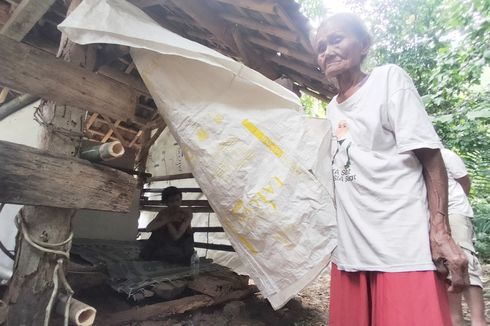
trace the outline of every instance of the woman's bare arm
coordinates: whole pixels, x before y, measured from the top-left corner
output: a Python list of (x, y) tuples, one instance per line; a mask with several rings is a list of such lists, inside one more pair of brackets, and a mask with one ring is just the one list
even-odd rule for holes
[(430, 241), (432, 257), (439, 273), (446, 274), (450, 271), (452, 283), (449, 290), (455, 292), (459, 292), (469, 285), (468, 266), (468, 262), (464, 254), (458, 245), (452, 240), (448, 219), (448, 199), (447, 172), (439, 149), (420, 148), (413, 151), (423, 166), (423, 174), (426, 185), (429, 205), (430, 217)]
[(161, 211), (160, 211), (154, 219), (146, 226), (145, 231), (148, 232), (152, 232), (159, 229), (164, 226), (169, 222), (167, 218), (166, 217), (166, 213), (165, 209)]
[(192, 219), (192, 212), (188, 211), (186, 211), (186, 215), (183, 222), (181, 224), (178, 229), (175, 228), (173, 224), (169, 224), (168, 229), (170, 234), (174, 240), (179, 240), (189, 227), (191, 223)]

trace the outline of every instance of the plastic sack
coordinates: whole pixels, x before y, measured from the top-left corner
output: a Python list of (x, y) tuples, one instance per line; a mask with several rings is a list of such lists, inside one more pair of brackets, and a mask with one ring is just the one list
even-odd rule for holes
[[(213, 50), (184, 38), (161, 27), (139, 9), (125, 1), (99, 0), (86, 0), (58, 27), (72, 41), (83, 44), (94, 43), (111, 43), (129, 46), (136, 66), (172, 134), (180, 145), (196, 179), (217, 215), (235, 249), (258, 287), (276, 310), (282, 306), (317, 276), (327, 265), (336, 243), (336, 224), (331, 185), (329, 124), (322, 120), (323, 128), (310, 128), (296, 96), (291, 92), (257, 72)], [(325, 131), (313, 134), (313, 129)]]

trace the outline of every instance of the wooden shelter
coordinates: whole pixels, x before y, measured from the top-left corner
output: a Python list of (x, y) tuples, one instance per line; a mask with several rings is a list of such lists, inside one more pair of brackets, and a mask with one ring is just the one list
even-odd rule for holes
[[(51, 113), (49, 119), (42, 112), (38, 117), (45, 130), (44, 150), (36, 150), (0, 141), (0, 203), (16, 203), (36, 206), (26, 208), (25, 219), (19, 221), (29, 226), (29, 231), (36, 241), (60, 243), (70, 235), (70, 217), (75, 209), (95, 209), (111, 211), (125, 211), (129, 206), (128, 189), (141, 187), (144, 181), (145, 162), (149, 149), (164, 129), (165, 125), (126, 48), (108, 44), (100, 44), (82, 47), (67, 41), (56, 27), (68, 15), (64, 0), (0, 0), (0, 119), (41, 97)], [(317, 66), (309, 38), (310, 31), (307, 20), (299, 11), (299, 5), (292, 0), (130, 0), (162, 26), (184, 37), (207, 46), (249, 66), (271, 79), (288, 78), (294, 91), (301, 91), (326, 101), (335, 94), (335, 87), (326, 81)], [(10, 311), (9, 321), (14, 324), (24, 309), (33, 312), (27, 324), (37, 323), (45, 310), (52, 284), (44, 279), (56, 269), (56, 259), (23, 246), (25, 235), (17, 243), (17, 252), (15, 273), (6, 296), (7, 304), (17, 306)], [(125, 148), (135, 151), (133, 168), (123, 172), (110, 168), (91, 164), (74, 157), (78, 153), (81, 139), (102, 143), (117, 139)], [(31, 184), (25, 175), (42, 173), (43, 177)], [(53, 134), (62, 134), (67, 137), (62, 143), (54, 139)], [(37, 286), (37, 292), (29, 298), (23, 297)], [(72, 0), (68, 13), (81, 1)], [(71, 114), (59, 116), (59, 107)], [(67, 181), (83, 183), (83, 188)], [(132, 175), (141, 177), (138, 185)], [(2, 322), (2, 306), (0, 306), (0, 325)], [(15, 164), (19, 162), (35, 162), (32, 164)], [(41, 167), (50, 173), (39, 172)]]

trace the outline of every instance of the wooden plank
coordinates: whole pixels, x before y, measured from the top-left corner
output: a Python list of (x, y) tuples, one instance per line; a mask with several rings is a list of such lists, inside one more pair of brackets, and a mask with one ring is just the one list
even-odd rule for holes
[(132, 176), (122, 172), (98, 165), (93, 165), (87, 161), (4, 141), (0, 141), (0, 194), (0, 202), (27, 205), (82, 209), (89, 209), (120, 212), (128, 212), (131, 206), (133, 194), (136, 188), (136, 181)]
[(146, 144), (142, 144), (143, 146), (141, 150), (138, 154), (136, 158), (136, 166), (138, 166), (142, 164), (142, 162), (146, 161), (151, 147), (162, 133), (166, 126), (167, 125), (163, 125), (154, 133)]
[(223, 296), (228, 294), (237, 288), (237, 284), (232, 281), (218, 277), (214, 277), (208, 274), (200, 275), (187, 285), (189, 288), (195, 291), (209, 296), (213, 298)]
[[(179, 190), (184, 193), (202, 193), (202, 189), (198, 188), (180, 188), (179, 186)], [(143, 191), (141, 192), (154, 193), (160, 193), (165, 189), (163, 188), (145, 188), (141, 190)]]
[[(209, 202), (206, 200), (182, 200), (182, 206), (191, 206), (206, 207), (210, 207)], [(147, 200), (143, 203), (146, 205), (153, 206), (157, 206), (166, 207), (166, 205), (163, 205), (161, 201), (159, 200)]]
[(22, 0), (0, 31), (0, 33), (13, 39), (20, 42), (41, 18), (48, 10), (55, 1), (56, 0)]
[(193, 227), (192, 230), (195, 233), (220, 233), (224, 232), (224, 229), (221, 227)]
[(171, 2), (177, 7), (179, 8), (192, 18), (198, 25), (204, 28), (213, 34), (215, 38), (228, 47), (233, 51), (238, 52), (236, 45), (230, 32), (231, 30), (229, 24), (219, 18), (217, 14), (211, 10), (204, 1), (188, 0), (168, 0)]
[(257, 286), (248, 286), (247, 288), (233, 291), (228, 293), (225, 295), (216, 297), (214, 299), (206, 295), (198, 295), (190, 296), (175, 300), (131, 308), (125, 311), (114, 313), (110, 315), (107, 320), (105, 320), (100, 324), (107, 325), (117, 325), (126, 324), (131, 321), (144, 321), (155, 317), (162, 318), (183, 313), (189, 311), (220, 304), (230, 301), (239, 300), (244, 298), (258, 291)]
[(277, 56), (269, 56), (267, 59), (281, 66), (297, 72), (301, 75), (301, 74), (317, 80), (321, 80), (325, 78), (322, 73), (318, 70), (316, 70), (316, 67), (309, 66), (302, 64), (296, 63), (281, 57)]
[(142, 135), (143, 131), (141, 130), (140, 129), (134, 137), (133, 140), (129, 143), (128, 147), (131, 148), (132, 148), (134, 144), (135, 145), (139, 137)]
[(93, 123), (97, 120), (98, 114), (99, 113), (92, 113), (92, 114), (89, 119), (88, 118), (85, 124), (85, 129), (88, 130), (89, 130)]
[[(210, 207), (197, 207), (193, 206), (195, 207), (187, 207), (194, 213), (214, 213), (214, 210)], [(157, 212), (161, 211), (164, 206), (146, 206), (144, 205), (140, 207), (140, 210), (145, 211)]]
[(143, 321), (155, 316), (164, 317), (172, 315), (179, 314), (192, 310), (209, 306), (213, 304), (213, 299), (206, 295), (196, 295), (192, 296), (186, 297), (180, 299), (132, 308), (121, 312), (111, 314), (110, 319), (105, 321), (103, 325), (118, 325), (124, 322), (131, 321)]
[(179, 174), (163, 176), (157, 176), (149, 178), (148, 182), (163, 181), (167, 181), (176, 180), (193, 178), (193, 177), (192, 173), (182, 173), (184, 174)]
[(230, 22), (240, 25), (249, 29), (255, 31), (266, 33), (290, 42), (300, 43), (300, 36), (296, 33), (289, 30), (274, 26), (262, 24), (254, 20), (236, 16), (228, 14), (222, 14), (221, 17)]
[(298, 50), (283, 46), (277, 44), (267, 40), (253, 36), (247, 36), (246, 39), (250, 42), (273, 51), (282, 53), (282, 54), (295, 59), (299, 61), (302, 61), (308, 64), (317, 65), (315, 56), (302, 51), (298, 51)]
[(148, 90), (142, 80), (132, 75), (126, 74), (114, 68), (107, 66), (101, 66), (95, 73), (103, 75), (114, 80), (118, 82), (126, 85), (144, 94), (149, 96), (150, 94)]
[(195, 242), (194, 245), (195, 248), (199, 248), (206, 249), (221, 251), (233, 252), (235, 251), (233, 247), (229, 245), (217, 244), (209, 243)]
[(130, 147), (127, 145), (129, 145), (125, 138), (123, 137), (117, 128), (118, 128), (121, 122), (121, 120), (116, 120), (116, 122), (114, 123), (112, 123), (111, 119), (103, 115), (101, 115), (103, 119), (108, 125), (115, 135), (124, 147)]
[[(9, 3), (5, 2), (0, 2), (0, 27), (4, 25), (7, 22), (10, 17), (10, 12), (11, 6)], [(1, 325), (1, 321), (0, 323)]]
[(0, 34), (0, 83), (6, 87), (55, 101), (60, 105), (69, 105), (103, 114), (112, 118), (124, 120), (131, 119), (134, 115), (137, 97), (135, 90), (126, 85), (87, 70), (59, 59), (52, 55), (25, 44), (19, 43)]
[(300, 43), (307, 52), (312, 53), (313, 53), (313, 50), (307, 35), (303, 34), (294, 23), (292, 19), (290, 18), (288, 14), (281, 6), (277, 6), (276, 8), (276, 12), (277, 14), (290, 30), (293, 31), (299, 35), (300, 35), (299, 39)]
[(262, 13), (270, 14), (274, 15), (276, 11), (275, 12), (276, 4), (274, 3), (269, 2), (261, 0), (249, 0), (245, 1), (229, 0), (216, 0), (217, 2), (229, 4), (233, 6), (254, 11)]

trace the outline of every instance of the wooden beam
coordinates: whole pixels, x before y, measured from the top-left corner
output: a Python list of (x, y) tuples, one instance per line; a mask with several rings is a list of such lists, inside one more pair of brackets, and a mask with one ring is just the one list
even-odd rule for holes
[(100, 113), (115, 119), (127, 120), (133, 118), (136, 105), (137, 96), (134, 89), (126, 85), (100, 75), (98, 75), (78, 66), (71, 64), (43, 51), (34, 48), (28, 45), (17, 42), (0, 34), (0, 83), (7, 87), (54, 101), (59, 105), (69, 105)]
[(108, 325), (117, 325), (124, 324), (129, 321), (142, 321), (147, 320), (154, 316), (165, 317), (186, 312), (187, 311), (201, 308), (213, 305), (213, 299), (206, 295), (194, 295), (192, 296), (184, 297), (180, 299), (142, 306), (131, 308), (125, 311), (113, 313), (107, 320), (103, 320), (101, 324)]
[(135, 145), (140, 136), (142, 135), (143, 131), (141, 130), (140, 129), (134, 137), (132, 141), (130, 142), (128, 147), (131, 148), (132, 148), (134, 144)]
[[(194, 213), (214, 213), (213, 209), (210, 207), (202, 207), (190, 206), (192, 207), (187, 207)], [(163, 207), (161, 206), (141, 206), (140, 210), (144, 211), (148, 211), (157, 212), (161, 211)]]
[(103, 75), (114, 80), (118, 82), (126, 85), (144, 94), (149, 96), (150, 94), (148, 90), (142, 80), (132, 75), (126, 74), (114, 68), (107, 66), (101, 66), (95, 73)]
[(273, 51), (282, 53), (282, 54), (300, 61), (304, 62), (308, 64), (317, 65), (315, 56), (302, 51), (279, 45), (270, 41), (258, 37), (252, 36), (247, 36), (246, 39), (250, 42)]
[(212, 243), (208, 243), (194, 242), (194, 247), (197, 248), (207, 249), (214, 250), (222, 251), (233, 252), (235, 251), (233, 247), (229, 245), (217, 244)]
[[(210, 207), (209, 201), (205, 200), (182, 200), (182, 206), (195, 207)], [(147, 200), (143, 202), (145, 203), (143, 204), (150, 206), (160, 206), (164, 207), (167, 205), (162, 204), (161, 200)]]
[[(11, 6), (9, 3), (5, 2), (0, 2), (0, 27), (4, 25), (8, 20), (10, 18), (10, 14)], [(1, 320), (0, 323), (1, 325)]]
[(121, 122), (121, 120), (116, 120), (116, 122), (114, 123), (112, 123), (111, 119), (103, 115), (102, 116), (103, 120), (107, 123), (109, 127), (113, 132), (118, 139), (124, 147), (130, 147), (127, 145), (129, 145), (127, 141), (121, 134), (117, 128), (118, 128)]
[(303, 34), (299, 29), (297, 25), (295, 25), (293, 21), (289, 16), (287, 12), (280, 6), (276, 6), (276, 12), (277, 14), (290, 30), (295, 32), (296, 33), (300, 36), (299, 39), (300, 43), (307, 52), (312, 53), (313, 53), (313, 50), (307, 35)]
[(233, 6), (258, 12), (263, 13), (274, 15), (275, 14), (275, 10), (276, 4), (274, 3), (269, 2), (261, 0), (250, 0), (246, 1), (228, 0), (215, 0), (218, 2), (228, 4)]
[(23, 39), (34, 26), (48, 10), (55, 1), (56, 0), (22, 0), (0, 31), (0, 33), (9, 37), (19, 42)]
[(92, 164), (87, 161), (59, 154), (49, 152), (10, 142), (0, 141), (0, 197), (0, 202), (26, 205), (98, 210), (118, 212), (128, 212), (131, 207), (133, 194), (136, 188), (136, 180), (131, 175), (109, 168)]
[(237, 53), (238, 53), (236, 45), (230, 32), (230, 26), (226, 22), (219, 18), (217, 14), (211, 10), (204, 1), (188, 0), (168, 0), (171, 2), (178, 8), (179, 8), (192, 18), (197, 24), (210, 32), (219, 41)]
[[(180, 191), (184, 193), (202, 193), (202, 190), (199, 188), (187, 188), (183, 187), (185, 188), (179, 188)], [(160, 193), (165, 189), (163, 188), (144, 188), (143, 187), (142, 192), (149, 193)]]
[(254, 20), (236, 16), (228, 14), (222, 14), (221, 17), (228, 21), (242, 26), (246, 28), (254, 31), (266, 33), (274, 36), (284, 40), (290, 42), (300, 43), (300, 36), (296, 33), (289, 30), (274, 26), (263, 24)]
[(146, 144), (142, 144), (142, 147), (143, 146), (141, 150), (138, 154), (136, 158), (136, 166), (138, 166), (142, 164), (142, 162), (146, 161), (149, 151), (151, 147), (162, 133), (166, 126), (167, 125), (163, 125), (154, 133)]
[(281, 66), (297, 72), (301, 75), (305, 75), (311, 78), (319, 81), (325, 78), (321, 72), (314, 67), (297, 63), (291, 61), (276, 55), (267, 57), (267, 59)]
[(89, 119), (88, 118), (85, 124), (85, 129), (88, 131), (92, 125), (97, 119), (98, 115), (98, 113), (92, 113)]
[(186, 179), (193, 178), (193, 177), (192, 173), (182, 173), (184, 174), (179, 174), (163, 176), (158, 176), (149, 178), (148, 182), (165, 181), (178, 180), (182, 179)]
[(23, 94), (0, 106), (0, 121), (12, 114), (20, 110), (30, 104), (38, 100), (39, 100), (39, 98), (35, 96), (33, 96), (29, 94)]

